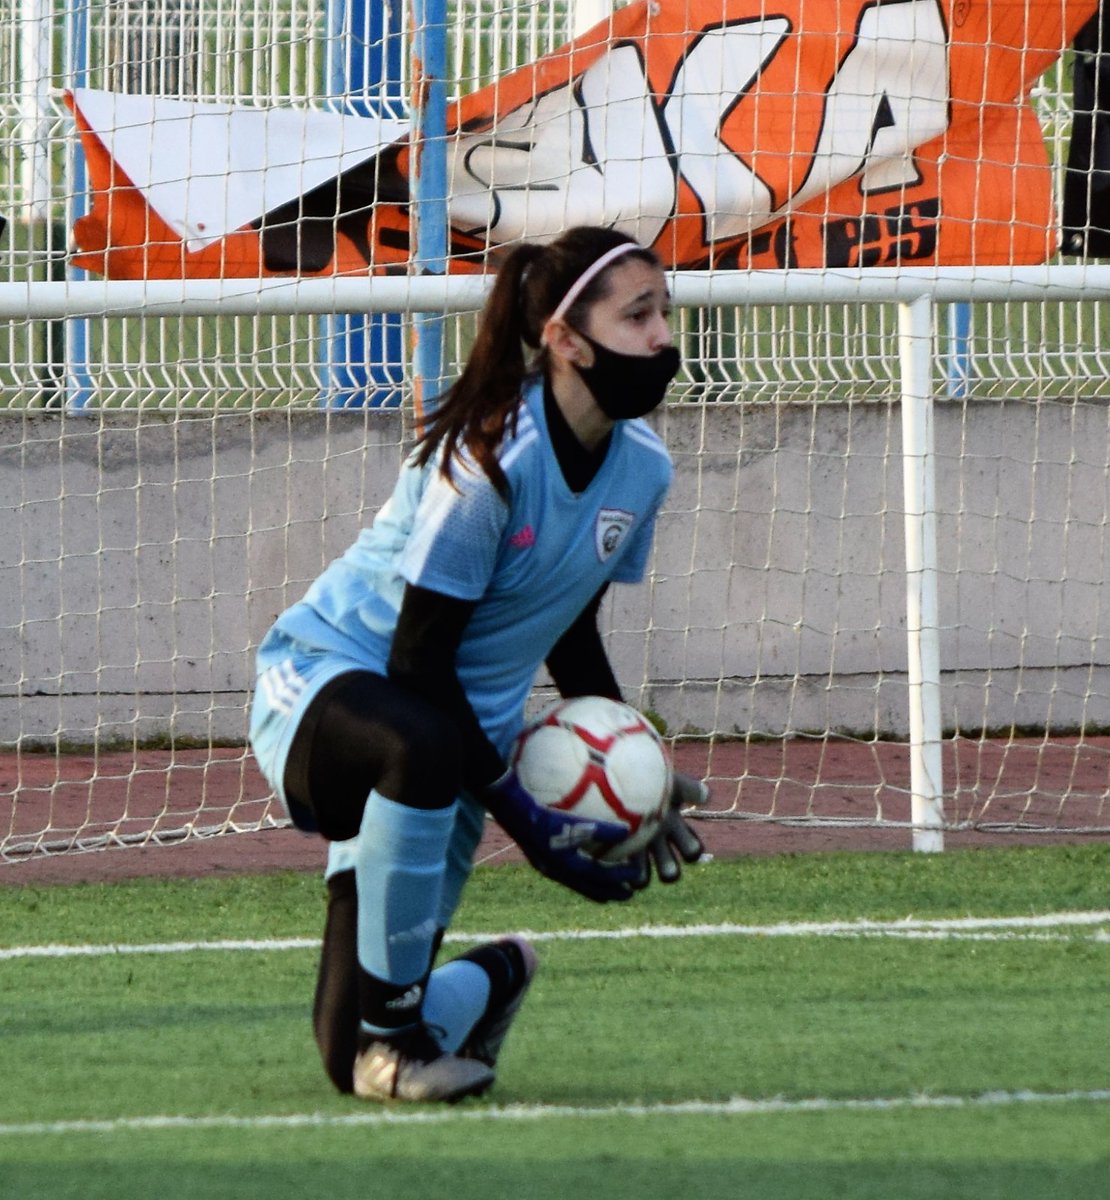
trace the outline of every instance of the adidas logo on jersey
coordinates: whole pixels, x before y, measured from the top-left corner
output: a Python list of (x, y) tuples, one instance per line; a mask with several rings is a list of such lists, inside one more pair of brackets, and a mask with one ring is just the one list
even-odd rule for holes
[(534, 545), (536, 541), (536, 535), (533, 525), (529, 524), (509, 537), (509, 545), (517, 549), (525, 549)]

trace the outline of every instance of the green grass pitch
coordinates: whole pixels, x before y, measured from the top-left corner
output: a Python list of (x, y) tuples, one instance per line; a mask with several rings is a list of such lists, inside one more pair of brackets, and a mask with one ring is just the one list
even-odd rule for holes
[[(243, 1198), (533, 1198), (826, 1200), (830, 1197), (1103, 1200), (1110, 1194), (1110, 845), (911, 854), (808, 855), (714, 862), (692, 869), (674, 888), (655, 887), (628, 906), (594, 907), (515, 866), (478, 869), (456, 924), (456, 939), (524, 928), (538, 934), (542, 968), (487, 1097), (448, 1108), (377, 1108), (334, 1094), (318, 1066), (309, 1018), (324, 892), (316, 877), (283, 875), (42, 888), (0, 886), (0, 1028), (5, 1084), (0, 1090), (0, 1195), (7, 1199)], [(85, 947), (85, 953), (45, 953), (48, 946)]]

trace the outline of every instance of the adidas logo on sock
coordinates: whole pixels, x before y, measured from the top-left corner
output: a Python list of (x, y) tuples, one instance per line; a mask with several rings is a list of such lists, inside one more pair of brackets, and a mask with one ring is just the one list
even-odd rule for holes
[(417, 983), (408, 988), (403, 994), (386, 1002), (384, 1006), (388, 1011), (403, 1011), (419, 1007), (423, 998), (423, 988), (421, 984)]

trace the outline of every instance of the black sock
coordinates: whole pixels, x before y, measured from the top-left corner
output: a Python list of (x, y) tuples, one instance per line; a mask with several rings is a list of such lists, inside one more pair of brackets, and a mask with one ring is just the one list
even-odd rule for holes
[(421, 1023), (423, 1001), (426, 989), (427, 977), (404, 984), (396, 984), (383, 980), (360, 968), (358, 974), (358, 990), (361, 1033), (385, 1037), (412, 1029)]

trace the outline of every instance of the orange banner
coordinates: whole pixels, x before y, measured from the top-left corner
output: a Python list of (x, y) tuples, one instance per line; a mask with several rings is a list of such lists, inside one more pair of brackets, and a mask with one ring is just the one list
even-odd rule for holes
[[(769, 9), (759, 0), (648, 0), (630, 5), (571, 44), (461, 100), (449, 113), (449, 210), (452, 270), (484, 270), (504, 245), (551, 238), (574, 223), (620, 227), (654, 248), (675, 267), (790, 267), (1037, 263), (1055, 250), (1052, 172), (1028, 92), (1097, 8), (1097, 0), (788, 0)], [(166, 120), (151, 138), (148, 155), (119, 153), (120, 130), (137, 128), (127, 102), (152, 104), (149, 98), (114, 97), (114, 126), (105, 129), (103, 93), (70, 97), (89, 164), (93, 209), (75, 225), (79, 265), (120, 279), (354, 273), (402, 268), (410, 258), (408, 191), (411, 148), (404, 133), (385, 144), (368, 136), (350, 153), (351, 121), (312, 162), (311, 186), (290, 191), (290, 173), (276, 186), (258, 163), (240, 172), (239, 157), (191, 132), (190, 120)], [(236, 205), (208, 198), (204, 221), (193, 215), (181, 163), (209, 180), (227, 177)]]

